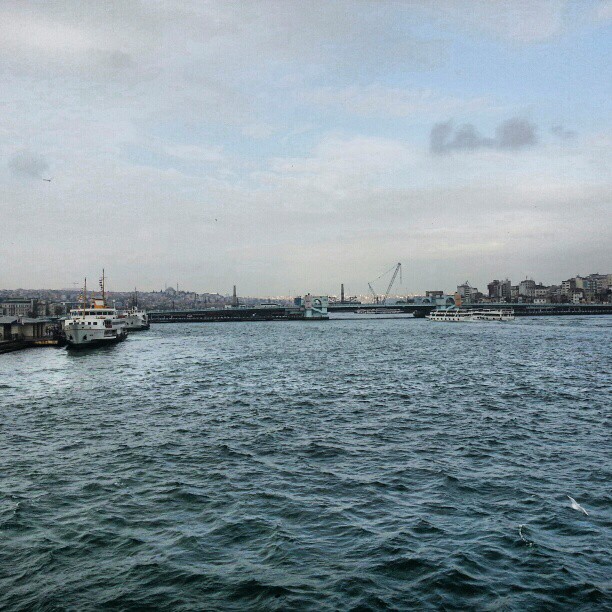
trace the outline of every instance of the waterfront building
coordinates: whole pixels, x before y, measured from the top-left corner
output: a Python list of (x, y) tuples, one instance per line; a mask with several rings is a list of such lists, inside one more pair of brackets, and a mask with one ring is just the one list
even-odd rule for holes
[(7, 316), (14, 316), (19, 317), (26, 316), (35, 317), (38, 313), (38, 299), (34, 298), (8, 298), (0, 302), (0, 314)]
[(18, 317), (10, 316), (0, 316), (0, 341), (7, 341), (13, 339), (12, 333), (12, 329), (13, 325), (18, 323)]
[(36, 340), (48, 337), (51, 333), (51, 327), (52, 323), (50, 319), (7, 316), (0, 316), (0, 341), (19, 340)]

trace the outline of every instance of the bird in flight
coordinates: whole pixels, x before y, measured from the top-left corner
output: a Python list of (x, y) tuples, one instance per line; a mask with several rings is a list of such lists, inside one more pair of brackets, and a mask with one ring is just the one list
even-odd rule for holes
[(567, 496), (571, 502), (570, 504), (573, 509), (583, 512), (584, 514), (588, 516), (588, 512), (579, 504), (577, 503), (575, 499), (574, 499), (568, 495)]
[(51, 182), (52, 180), (52, 178), (43, 178), (42, 180), (47, 182)]

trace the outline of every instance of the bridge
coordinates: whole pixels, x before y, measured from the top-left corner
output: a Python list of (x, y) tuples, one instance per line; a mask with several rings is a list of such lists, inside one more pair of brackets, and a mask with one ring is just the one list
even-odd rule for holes
[[(545, 304), (511, 303), (480, 303), (463, 305), (461, 309), (513, 309), (516, 316), (544, 316), (612, 314), (612, 304)], [(431, 303), (371, 304), (343, 303), (329, 303), (328, 312), (340, 312), (353, 313), (358, 311), (365, 313), (369, 312), (376, 313), (394, 312), (411, 313), (416, 317), (424, 317), (438, 306)]]
[(436, 304), (426, 303), (418, 303), (382, 304), (368, 303), (364, 304), (354, 303), (341, 303), (337, 302), (328, 304), (328, 312), (333, 312), (354, 313), (358, 312), (366, 314), (369, 313), (376, 314), (395, 313), (399, 311), (402, 313), (413, 314), (417, 317), (423, 317), (436, 308)]
[(494, 309), (509, 308), (513, 309), (516, 316), (548, 316), (571, 315), (591, 315), (612, 314), (612, 304), (543, 304), (509, 303), (493, 303), (489, 304), (475, 304), (465, 305), (461, 308), (472, 309), (478, 309), (487, 308)]
[[(246, 308), (242, 307), (202, 309), (198, 310), (173, 310), (148, 312), (151, 323), (192, 322), (266, 321), (279, 320), (327, 320), (327, 314), (311, 316), (307, 316), (303, 307), (272, 305), (271, 306)], [(462, 309), (513, 309), (516, 316), (543, 316), (612, 314), (612, 304), (560, 304), (489, 303), (464, 305)], [(411, 314), (417, 318), (422, 318), (436, 308), (436, 304), (426, 303), (374, 304), (330, 303), (327, 308), (328, 313), (393, 314)]]
[(147, 313), (151, 323), (194, 322), (216, 322), (249, 321), (296, 320), (328, 320), (327, 311), (323, 312), (316, 305), (308, 307), (302, 306), (283, 306), (275, 304), (265, 306), (247, 307), (213, 308), (194, 310), (182, 310), (152, 311)]

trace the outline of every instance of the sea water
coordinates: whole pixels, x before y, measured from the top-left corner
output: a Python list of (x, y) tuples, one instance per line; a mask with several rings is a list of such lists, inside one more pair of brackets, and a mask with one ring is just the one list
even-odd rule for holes
[[(612, 316), (521, 318), (511, 323), (441, 324), (410, 318), (381, 319), (356, 316), (352, 319), (309, 322), (210, 323), (156, 325), (116, 346), (80, 351), (44, 347), (0, 356), (0, 609), (58, 609), (277, 610), (420, 609), (611, 609), (612, 488), (611, 484)], [(568, 494), (589, 513), (573, 510)]]

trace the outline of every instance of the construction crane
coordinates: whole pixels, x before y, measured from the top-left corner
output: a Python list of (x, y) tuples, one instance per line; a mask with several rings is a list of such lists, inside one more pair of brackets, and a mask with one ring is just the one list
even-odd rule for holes
[(379, 296), (376, 293), (370, 282), (368, 282), (368, 286), (376, 304), (378, 304), (379, 300)]
[(393, 274), (388, 286), (385, 294), (382, 300), (382, 304), (384, 305), (389, 295), (398, 273), (400, 274), (400, 284), (401, 282), (401, 263), (398, 262), (396, 266)]
[(376, 304), (380, 304), (384, 305), (386, 303), (386, 299), (388, 298), (394, 283), (399, 272), (400, 278), (400, 284), (401, 282), (401, 263), (397, 263), (394, 267), (388, 270), (375, 279), (377, 280), (388, 274), (393, 270), (394, 271), (384, 296), (382, 298), (376, 294), (371, 282), (368, 282), (368, 286)]

